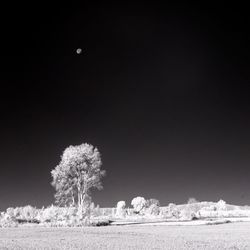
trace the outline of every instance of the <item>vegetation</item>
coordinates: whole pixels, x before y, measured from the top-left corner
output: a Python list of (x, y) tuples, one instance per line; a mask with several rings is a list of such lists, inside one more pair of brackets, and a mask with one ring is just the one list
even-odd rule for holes
[(249, 228), (250, 224), (248, 222), (239, 224), (227, 223), (215, 226), (189, 226), (146, 226), (136, 225), (123, 227), (123, 226), (98, 227), (70, 228), (44, 228), (34, 227), (10, 228), (7, 230), (0, 228), (0, 249), (16, 250), (17, 249), (94, 249), (128, 249), (132, 250), (143, 249), (148, 249), (181, 250), (186, 249), (193, 250), (202, 249), (206, 250), (211, 249), (217, 250), (250, 249), (250, 245)]
[(139, 196), (132, 199), (131, 204), (132, 208), (126, 207), (126, 201), (119, 201), (115, 207), (111, 208), (102, 208), (95, 206), (91, 199), (91, 190), (96, 189), (102, 189), (102, 185), (101, 181), (106, 172), (101, 169), (102, 164), (100, 152), (92, 145), (85, 143), (80, 145), (67, 147), (62, 154), (60, 163), (51, 171), (52, 179), (52, 186), (56, 189), (55, 198), (56, 206), (52, 205), (46, 208), (38, 209), (29, 205), (24, 207), (9, 208), (0, 214), (0, 227), (15, 227), (26, 224), (38, 224), (51, 227), (69, 227), (98, 226), (109, 225), (112, 221), (119, 220), (124, 222), (128, 221), (140, 222), (150, 220), (190, 221), (195, 220), (213, 218), (246, 217), (250, 217), (250, 208), (230, 205), (220, 199), (217, 203), (213, 202), (200, 202), (193, 198), (189, 198), (186, 204), (178, 205), (171, 203), (166, 207), (161, 207), (159, 200), (153, 198), (149, 199)]
[(91, 203), (91, 199), (90, 192), (92, 188), (102, 189), (101, 178), (105, 175), (105, 171), (101, 169), (102, 162), (101, 161), (101, 157), (98, 149), (89, 144), (85, 143), (78, 146), (70, 146), (64, 150), (63, 154), (61, 158), (61, 162), (51, 172), (53, 180), (52, 184), (56, 191), (55, 197), (56, 199), (56, 203), (60, 205), (69, 205), (74, 206), (77, 204), (80, 213), (87, 209)]
[(187, 204), (199, 203), (197, 202), (199, 202), (196, 198), (192, 197), (190, 197), (187, 202)]
[(147, 203), (144, 197), (143, 197), (137, 196), (139, 197), (135, 197), (131, 202), (132, 207), (133, 205), (134, 211), (134, 212), (138, 214), (143, 212), (143, 211), (145, 208)]
[(116, 208), (101, 208), (93, 203), (89, 206), (89, 215), (82, 218), (79, 214), (78, 206), (67, 206), (61, 207), (52, 205), (46, 208), (39, 209), (29, 206), (13, 208), (9, 208), (0, 214), (0, 227), (17, 227), (18, 225), (31, 224), (35, 225), (36, 224), (52, 227), (71, 227), (94, 226), (108, 225), (113, 221), (117, 220), (141, 222), (156, 220), (157, 221), (185, 221), (221, 218), (239, 218), (250, 217), (250, 209), (247, 207), (235, 206), (226, 204), (226, 202), (221, 200), (217, 202), (203, 202), (178, 205), (171, 203), (166, 207), (160, 207), (159, 201), (155, 199), (146, 199), (142, 197), (135, 197), (131, 203), (134, 204), (134, 208), (127, 208), (125, 201), (118, 201)]
[(126, 205), (125, 201), (120, 201), (117, 203), (116, 212), (116, 217), (119, 217), (124, 218), (126, 215), (126, 211), (125, 209)]

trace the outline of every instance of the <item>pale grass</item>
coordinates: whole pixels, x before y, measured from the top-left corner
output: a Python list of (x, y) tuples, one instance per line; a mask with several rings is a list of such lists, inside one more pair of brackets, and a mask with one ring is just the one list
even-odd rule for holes
[(200, 249), (250, 249), (250, 222), (242, 222), (240, 223), (233, 223), (217, 225), (176, 226), (145, 226), (117, 226), (95, 227), (73, 228), (52, 228), (34, 227), (4, 228), (0, 228), (0, 249), (78, 249), (154, 249), (169, 249), (178, 250), (187, 249), (191, 250)]

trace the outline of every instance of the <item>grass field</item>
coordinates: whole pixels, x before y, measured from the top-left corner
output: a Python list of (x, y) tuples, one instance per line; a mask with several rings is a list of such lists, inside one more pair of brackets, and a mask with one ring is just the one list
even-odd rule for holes
[(217, 225), (185, 226), (135, 226), (116, 226), (96, 227), (74, 228), (54, 228), (34, 227), (4, 228), (0, 228), (0, 249), (78, 249), (172, 249), (176, 250), (183, 249), (250, 249), (250, 222), (243, 222), (241, 223), (233, 223)]

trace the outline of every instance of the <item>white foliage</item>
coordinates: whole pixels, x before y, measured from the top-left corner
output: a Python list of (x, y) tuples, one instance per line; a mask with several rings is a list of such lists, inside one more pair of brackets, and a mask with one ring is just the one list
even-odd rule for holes
[(58, 207), (52, 205), (52, 206), (45, 208), (47, 209), (42, 210), (41, 214), (39, 214), (39, 219), (42, 221), (40, 222), (53, 221), (57, 220), (57, 216), (59, 211)]
[(220, 210), (225, 210), (226, 208), (226, 202), (225, 201), (221, 199), (221, 200), (218, 201), (216, 205), (217, 209)]
[(117, 209), (125, 209), (126, 204), (125, 201), (119, 201), (117, 204)]
[(160, 211), (160, 209), (158, 205), (156, 204), (151, 204), (145, 211), (145, 215), (150, 216), (148, 217), (153, 217), (159, 215)]
[(170, 217), (179, 218), (180, 214), (180, 212), (176, 204), (172, 203), (169, 203), (168, 208), (168, 216)]
[(197, 202), (199, 202), (196, 198), (192, 197), (190, 197), (187, 202), (187, 204), (199, 203)]
[(204, 218), (221, 218), (238, 217), (250, 217), (250, 210), (246, 210), (238, 209), (232, 210), (226, 211), (228, 210), (209, 210), (205, 208), (202, 208), (199, 212), (200, 216)]
[(139, 213), (144, 209), (146, 205), (146, 201), (145, 198), (139, 196), (135, 198), (131, 201), (131, 205), (133, 206), (135, 212)]
[(126, 205), (125, 201), (120, 201), (117, 203), (116, 212), (116, 216), (119, 217), (125, 217), (126, 213), (125, 207)]
[(94, 188), (100, 189), (102, 188), (101, 179), (105, 174), (105, 170), (101, 170), (102, 161), (101, 163), (101, 156), (98, 149), (89, 144), (85, 143), (77, 146), (70, 146), (64, 150), (60, 163), (51, 172), (53, 180), (52, 184), (56, 190), (56, 201), (59, 205), (64, 204), (70, 204), (74, 205), (77, 203), (79, 207), (89, 206), (91, 202), (90, 194), (90, 190)]

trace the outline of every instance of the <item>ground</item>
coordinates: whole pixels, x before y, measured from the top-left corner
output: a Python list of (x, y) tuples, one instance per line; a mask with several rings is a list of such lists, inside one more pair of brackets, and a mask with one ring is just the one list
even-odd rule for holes
[(141, 226), (137, 225), (123, 226), (90, 227), (80, 228), (52, 228), (36, 227), (4, 228), (0, 228), (0, 249), (65, 249), (155, 249), (169, 249), (173, 250), (192, 249), (250, 249), (250, 222), (242, 222), (240, 223), (232, 223), (216, 225), (177, 226), (173, 226), (159, 225), (155, 226), (145, 225)]

